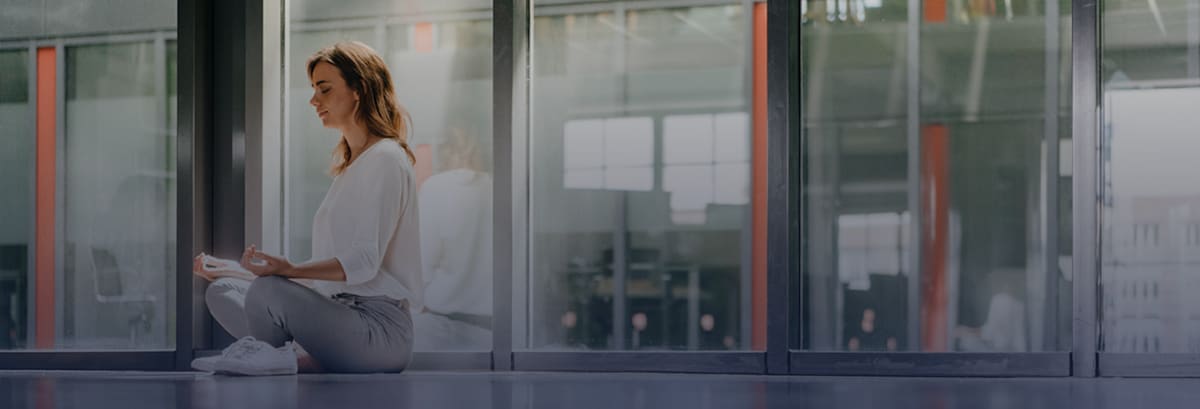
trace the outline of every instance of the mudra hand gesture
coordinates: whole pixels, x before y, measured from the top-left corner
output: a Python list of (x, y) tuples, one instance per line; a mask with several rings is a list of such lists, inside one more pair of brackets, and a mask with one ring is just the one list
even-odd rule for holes
[(193, 259), (193, 274), (211, 282), (221, 278), (231, 277), (250, 280), (255, 277), (240, 266), (237, 261), (218, 258), (206, 254), (202, 252)]
[(289, 261), (284, 258), (268, 254), (257, 250), (255, 245), (251, 245), (243, 252), (241, 260), (241, 266), (255, 275), (260, 277), (273, 275), (286, 276), (293, 266)]

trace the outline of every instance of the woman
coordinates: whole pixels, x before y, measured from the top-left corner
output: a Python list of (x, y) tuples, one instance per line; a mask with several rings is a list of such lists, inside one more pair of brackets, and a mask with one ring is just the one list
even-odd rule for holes
[[(257, 250), (253, 244), (244, 250), (239, 263), (222, 262), (200, 254), (194, 266), (195, 274), (215, 281), (206, 292), (206, 301), (215, 318), (233, 335), (245, 335), (218, 356), (193, 360), (193, 367), (207, 371), (248, 375), (294, 374), (299, 369), (336, 372), (398, 372), (406, 368), (411, 356), (413, 335), (410, 311), (422, 309), (421, 253), (419, 244), (418, 203), (413, 167), (415, 158), (407, 145), (407, 116), (396, 100), (389, 71), (378, 53), (359, 42), (342, 42), (316, 52), (307, 62), (307, 71), (314, 93), (310, 102), (325, 127), (341, 131), (331, 170), (334, 179), (313, 220), (312, 261), (299, 264)], [(307, 280), (308, 287), (292, 280)], [(291, 341), (304, 347), (298, 350)]]

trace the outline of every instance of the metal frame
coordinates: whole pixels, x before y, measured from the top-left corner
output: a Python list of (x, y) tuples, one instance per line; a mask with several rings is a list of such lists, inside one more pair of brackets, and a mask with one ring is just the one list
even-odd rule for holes
[(1078, 377), (1093, 377), (1097, 375), (1097, 347), (1100, 341), (1098, 300), (1099, 288), (1099, 230), (1098, 159), (1099, 101), (1098, 97), (1099, 5), (1097, 0), (1072, 0), (1072, 42), (1073, 102), (1072, 106), (1073, 172), (1073, 299), (1072, 375)]
[[(739, 245), (749, 251), (743, 251), (740, 258), (739, 305), (748, 305), (752, 302), (753, 292), (753, 245), (754, 229), (742, 229)], [(755, 55), (754, 40), (754, 24), (755, 16), (753, 0), (741, 0), (741, 6), (746, 12), (742, 24), (748, 29), (742, 43), (743, 49), (742, 58), (746, 61), (753, 62)], [(741, 308), (738, 315), (740, 324), (738, 333), (741, 340), (750, 340), (753, 336), (753, 313), (752, 308)], [(752, 107), (754, 100), (754, 89), (753, 85), (754, 73), (753, 64), (750, 64), (751, 68), (746, 70), (742, 79), (744, 100)], [(754, 205), (747, 206), (742, 213), (744, 220), (753, 222)], [(689, 331), (688, 350), (698, 349), (698, 339)], [(745, 129), (746, 135), (753, 135), (753, 121), (747, 121)], [(753, 152), (752, 137), (745, 145), (749, 152)], [(689, 322), (697, 322), (691, 313), (689, 308)], [(662, 146), (656, 146), (654, 151), (661, 152)], [(694, 284), (689, 284), (690, 292)], [(697, 318), (700, 311), (695, 311)], [(689, 283), (695, 282), (689, 279)]]
[(180, 39), (177, 45), (178, 116), (177, 123), (177, 181), (176, 322), (176, 347), (174, 353), (174, 369), (190, 368), (194, 345), (205, 345), (211, 323), (207, 316), (198, 279), (191, 275), (192, 254), (201, 250), (212, 251), (211, 214), (213, 206), (211, 189), (212, 167), (207, 165), (211, 157), (212, 73), (211, 58), (213, 22), (210, 0), (179, 0), (178, 15), (178, 30)]
[(925, 249), (922, 237), (922, 228), (924, 221), (922, 203), (922, 184), (920, 168), (923, 160), (920, 122), (921, 118), (921, 102), (920, 98), (921, 82), (920, 71), (922, 0), (908, 0), (906, 72), (907, 97), (906, 130), (908, 159), (907, 164), (907, 191), (909, 222), (909, 252), (907, 306), (908, 339), (906, 344), (912, 348), (920, 345), (921, 322), (920, 311), (920, 288)]
[(1098, 354), (1097, 376), (1130, 377), (1195, 377), (1200, 375), (1200, 355), (1185, 353), (1108, 353), (1102, 352)]
[(575, 371), (598, 372), (664, 372), (730, 374), (761, 374), (765, 372), (765, 353), (761, 352), (640, 352), (618, 351), (554, 352), (546, 351), (513, 352), (513, 361), (515, 369), (523, 371)]
[(55, 242), (54, 258), (55, 272), (55, 309), (63, 314), (55, 314), (55, 344), (59, 343), (66, 331), (65, 318), (69, 313), (66, 285), (67, 281), (65, 243), (67, 221), (66, 216), (66, 206), (60, 205), (68, 200), (66, 179), (66, 124), (66, 46), (59, 40), (54, 46), (56, 62), (55, 92), (56, 138), (55, 146), (56, 170), (56, 179), (54, 232)]
[[(31, 245), (29, 245), (27, 251), (26, 275), (36, 275), (36, 236), (37, 182), (36, 161), (34, 161), (34, 171), (30, 173), (28, 180), (29, 184), (29, 205), (30, 212), (27, 216), (35, 222), (30, 224), (28, 233)], [(29, 137), (34, 141), (31, 145), (30, 157), (37, 158), (36, 128), (37, 96), (37, 81), (29, 81), (27, 88), (29, 105), (28, 110), (28, 118), (33, 123)], [(28, 75), (36, 77), (37, 69), (37, 47), (32, 42), (27, 46), (28, 60)], [(36, 323), (36, 307), (27, 307), (26, 316), (26, 323)], [(32, 295), (36, 294), (36, 278), (26, 280), (26, 294)], [(26, 330), (25, 345), (35, 345), (36, 339), (36, 330)]]
[(418, 351), (413, 353), (413, 359), (408, 368), (414, 370), (437, 370), (441, 371), (450, 370), (488, 370), (492, 363), (492, 354), (488, 352), (426, 352)]
[(931, 376), (1030, 377), (1069, 376), (1070, 354), (1066, 352), (1036, 353), (931, 353), (909, 352), (882, 353), (844, 352), (828, 352), (824, 353), (793, 353), (791, 357), (792, 374), (801, 375), (912, 376)]
[(801, 347), (801, 335), (799, 321), (804, 303), (801, 288), (801, 261), (804, 257), (800, 233), (803, 228), (801, 189), (803, 166), (801, 153), (803, 146), (801, 115), (802, 108), (800, 66), (801, 44), (800, 3), (788, 1), (769, 1), (767, 5), (767, 62), (768, 100), (767, 105), (768, 127), (767, 172), (768, 176), (767, 233), (767, 330), (766, 374), (787, 374), (791, 369), (790, 349)]
[(7, 370), (80, 370), (165, 371), (175, 369), (173, 359), (176, 355), (174, 351), (136, 351), (124, 352), (104, 351), (73, 350), (69, 351), (5, 351), (0, 354), (0, 368)]
[(528, 77), (529, 73), (530, 9), (529, 0), (495, 0), (493, 4), (493, 129), (493, 214), (502, 217), (493, 217), (493, 345), (491, 368), (497, 371), (509, 371), (514, 369), (513, 348), (513, 281), (517, 264), (523, 265), (524, 257), (514, 257), (516, 229), (515, 217), (525, 209), (514, 205), (514, 191), (518, 188), (525, 193), (524, 169), (516, 169), (524, 164), (522, 150), (513, 148), (527, 146), (518, 140), (527, 128)]
[(1044, 213), (1040, 217), (1041, 229), (1040, 238), (1044, 248), (1040, 264), (1044, 279), (1045, 291), (1043, 311), (1051, 311), (1043, 317), (1044, 321), (1042, 326), (1043, 344), (1030, 350), (1056, 350), (1063, 343), (1054, 336), (1062, 324), (1059, 319), (1059, 275), (1058, 261), (1060, 250), (1059, 224), (1060, 134), (1059, 126), (1060, 88), (1060, 9), (1058, 1), (1046, 1), (1045, 6), (1045, 87), (1045, 122), (1041, 140), (1045, 157), (1042, 161), (1042, 189), (1040, 206)]
[(175, 31), (159, 29), (127, 33), (118, 33), (97, 35), (93, 34), (84, 34), (38, 38), (15, 41), (0, 41), (0, 49), (6, 49), (23, 48), (31, 46), (35, 48), (40, 47), (59, 45), (71, 47), (85, 45), (105, 45), (115, 43), (142, 42), (152, 41), (161, 38), (168, 40), (176, 40), (178, 36)]

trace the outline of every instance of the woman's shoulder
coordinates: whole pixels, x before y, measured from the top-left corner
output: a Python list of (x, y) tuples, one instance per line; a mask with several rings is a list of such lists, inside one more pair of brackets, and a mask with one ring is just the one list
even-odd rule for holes
[(384, 139), (377, 142), (364, 153), (360, 159), (369, 162), (385, 165), (399, 165), (410, 164), (407, 154), (395, 139)]

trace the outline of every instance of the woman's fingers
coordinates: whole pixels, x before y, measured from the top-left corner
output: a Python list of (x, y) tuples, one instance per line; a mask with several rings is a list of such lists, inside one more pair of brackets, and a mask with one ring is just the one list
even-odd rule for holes
[(256, 250), (253, 256), (255, 258), (264, 260), (269, 265), (274, 265), (278, 264), (278, 258), (262, 252)]
[(193, 261), (193, 271), (194, 275), (198, 276), (207, 280), (212, 281), (218, 278), (213, 274), (205, 269), (201, 260), (198, 258)]
[(241, 259), (241, 266), (247, 270), (254, 271), (255, 267), (252, 262), (252, 256), (253, 254), (250, 248), (247, 248), (243, 253)]

